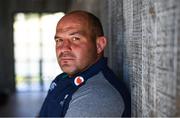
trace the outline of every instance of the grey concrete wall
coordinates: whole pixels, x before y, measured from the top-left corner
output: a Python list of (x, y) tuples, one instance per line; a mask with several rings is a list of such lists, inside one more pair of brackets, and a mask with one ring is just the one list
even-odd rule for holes
[(123, 0), (124, 36), (124, 69), (129, 73), (125, 73), (130, 80), (131, 84), (132, 106), (132, 116), (174, 116), (178, 115), (180, 111), (179, 106), (179, 102), (180, 100), (178, 95), (180, 86), (179, 81), (180, 77), (179, 75), (180, 71), (179, 64), (180, 63), (179, 56), (180, 41), (179, 37), (180, 15), (179, 13), (180, 9), (180, 0)]

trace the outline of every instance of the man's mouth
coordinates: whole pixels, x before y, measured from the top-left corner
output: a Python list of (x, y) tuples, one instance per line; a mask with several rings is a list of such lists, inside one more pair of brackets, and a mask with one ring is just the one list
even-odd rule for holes
[(73, 61), (74, 60), (76, 59), (72, 58), (62, 57), (64, 58), (60, 58), (60, 63), (62, 64), (66, 64)]
[(74, 60), (74, 58), (65, 57), (61, 57), (60, 60), (63, 60), (61, 61), (66, 60)]
[(75, 56), (73, 54), (69, 53), (62, 53), (59, 55), (59, 59), (62, 60), (74, 60), (75, 58)]

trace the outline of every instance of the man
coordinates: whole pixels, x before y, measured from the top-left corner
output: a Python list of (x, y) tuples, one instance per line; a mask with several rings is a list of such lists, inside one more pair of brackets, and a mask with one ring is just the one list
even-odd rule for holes
[(58, 62), (60, 66), (64, 73), (57, 76), (53, 82), (52, 82), (46, 98), (40, 111), (39, 116), (46, 117), (46, 116), (51, 117), (70, 117), (74, 116), (79, 117), (107, 117), (105, 116), (111, 117), (130, 116), (130, 97), (127, 90), (122, 82), (119, 82), (114, 74), (107, 65), (107, 59), (103, 55), (104, 50), (107, 43), (107, 40), (103, 33), (103, 29), (101, 24), (98, 18), (92, 14), (88, 12), (82, 11), (74, 11), (65, 15), (58, 23), (56, 29), (55, 39), (56, 45), (56, 53)]

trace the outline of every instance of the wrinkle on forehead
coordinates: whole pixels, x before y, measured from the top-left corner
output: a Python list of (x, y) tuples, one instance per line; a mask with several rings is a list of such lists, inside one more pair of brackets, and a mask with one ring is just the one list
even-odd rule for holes
[(76, 35), (83, 36), (87, 36), (87, 32), (83, 31), (85, 30), (71, 29), (67, 29), (65, 30), (59, 30), (57, 34), (58, 35), (66, 35), (71, 36)]
[(57, 29), (55, 29), (59, 32), (63, 32), (61, 33), (70, 31), (74, 30), (72, 31), (77, 30), (77, 25), (75, 26), (70, 25), (69, 27), (69, 25), (65, 26), (59, 26), (61, 25), (57, 26)]

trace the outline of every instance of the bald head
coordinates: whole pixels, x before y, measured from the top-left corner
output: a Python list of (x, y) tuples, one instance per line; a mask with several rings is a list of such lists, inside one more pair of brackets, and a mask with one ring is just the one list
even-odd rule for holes
[(86, 26), (89, 31), (91, 38), (95, 39), (100, 36), (104, 36), (104, 34), (103, 30), (102, 25), (98, 17), (97, 17), (91, 13), (84, 11), (74, 11), (67, 13), (59, 22), (60, 24), (60, 22), (68, 19), (72, 21), (78, 21), (84, 24), (84, 26)]
[(58, 60), (58, 62), (60, 66), (64, 72), (68, 73), (69, 76), (72, 76), (77, 73), (85, 70), (95, 63), (98, 60), (103, 56), (104, 49), (106, 45), (106, 39), (104, 36), (102, 26), (98, 18), (92, 14), (88, 12), (82, 11), (75, 11), (68, 13), (63, 17), (61, 19), (58, 23), (56, 29), (55, 39), (56, 43), (56, 53)]

